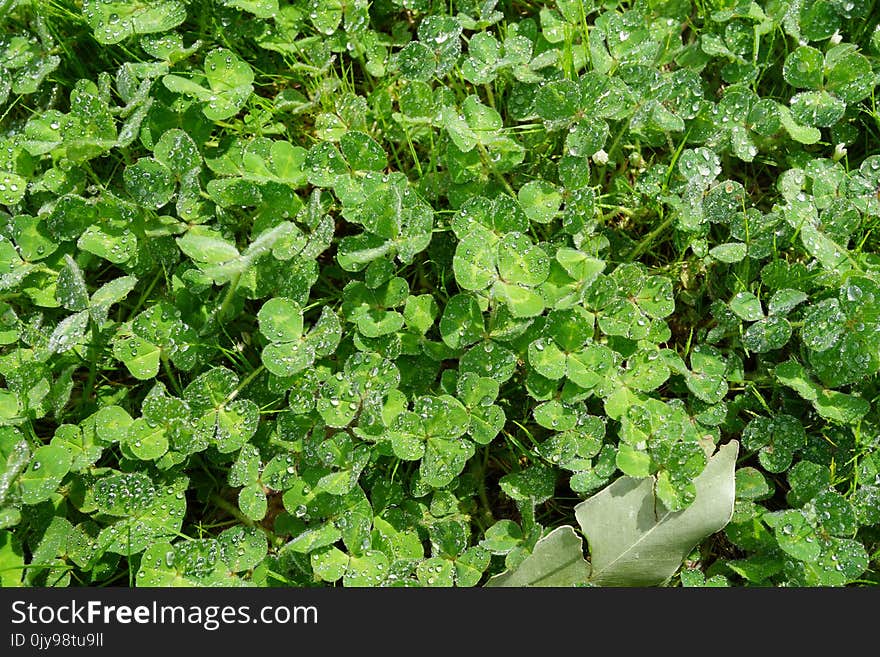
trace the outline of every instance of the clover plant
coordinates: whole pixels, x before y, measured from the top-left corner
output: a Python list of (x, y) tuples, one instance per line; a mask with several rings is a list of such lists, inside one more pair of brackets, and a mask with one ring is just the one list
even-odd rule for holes
[(862, 0), (645, 0), (619, 1), (375, 0), (0, 0), (0, 583), (4, 586), (346, 586), (872, 586), (880, 583), (880, 140), (876, 91), (880, 73), (880, 8)]

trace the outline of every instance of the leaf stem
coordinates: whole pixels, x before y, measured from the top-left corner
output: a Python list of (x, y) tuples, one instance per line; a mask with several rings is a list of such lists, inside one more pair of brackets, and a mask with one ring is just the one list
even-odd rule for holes
[(80, 402), (80, 411), (84, 408), (93, 391), (97, 375), (97, 362), (100, 355), (97, 348), (100, 332), (95, 322), (90, 318), (92, 340), (88, 350), (89, 356), (89, 371), (87, 379), (83, 389), (83, 393)]
[(488, 466), (489, 454), (488, 446), (484, 448), (482, 461), (479, 467), (479, 472), (477, 477), (478, 485), (478, 496), (480, 501), (482, 516), (481, 520), (486, 523), (485, 527), (491, 526), (494, 521), (494, 517), (489, 499), (488, 498), (486, 483), (486, 471)]
[(222, 321), (231, 304), (240, 281), (241, 277), (241, 272), (235, 274), (230, 282), (229, 287), (225, 295), (220, 307), (214, 317), (215, 321), (218, 323)]
[(236, 398), (239, 393), (248, 385), (261, 373), (265, 370), (265, 366), (261, 364), (260, 366), (255, 369), (246, 377), (239, 384), (233, 392), (229, 394), (226, 401), (229, 402)]
[(183, 391), (181, 386), (171, 367), (169, 359), (163, 350), (160, 357), (164, 373), (169, 380), (175, 392), (179, 397), (183, 397)]
[(487, 84), (484, 84), (483, 87), (485, 91), (488, 103), (493, 109), (497, 109), (496, 106), (494, 94), (492, 90), (491, 85)]
[(668, 216), (661, 223), (645, 236), (631, 249), (627, 255), (627, 261), (631, 262), (642, 255), (646, 251), (647, 251), (657, 238), (669, 229), (672, 224), (672, 217)]
[(492, 162), (487, 150), (483, 144), (478, 142), (477, 144), (483, 164), (488, 167), (494, 176), (502, 185), (509, 195), (517, 199), (517, 193), (510, 184), (497, 170)]

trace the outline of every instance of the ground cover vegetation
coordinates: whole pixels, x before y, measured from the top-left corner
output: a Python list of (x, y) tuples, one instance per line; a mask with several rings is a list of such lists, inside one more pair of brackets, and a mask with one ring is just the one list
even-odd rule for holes
[(880, 582), (880, 140), (876, 88), (880, 66), (880, 8), (867, 0), (555, 0), (0, 0), (0, 583), (4, 586), (834, 586), (870, 587)]

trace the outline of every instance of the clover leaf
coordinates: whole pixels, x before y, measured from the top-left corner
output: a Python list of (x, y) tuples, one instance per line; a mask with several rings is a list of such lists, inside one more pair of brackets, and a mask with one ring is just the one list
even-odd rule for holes
[(341, 327), (335, 313), (326, 308), (308, 333), (304, 333), (302, 311), (296, 302), (290, 299), (275, 297), (264, 303), (257, 316), (261, 332), (269, 339), (269, 344), (263, 349), (262, 360), (268, 371), (278, 376), (290, 376), (311, 366), (316, 359), (331, 354), (339, 341)]
[(224, 550), (219, 540), (211, 538), (180, 542), (173, 545), (166, 542), (153, 543), (143, 553), (136, 581), (138, 586), (151, 587), (233, 586), (236, 578), (230, 573), (234, 571), (224, 560), (230, 556), (228, 549)]
[(771, 472), (780, 472), (786, 470), (791, 463), (794, 453), (804, 446), (806, 437), (803, 427), (794, 417), (782, 413), (771, 419), (762, 417), (756, 418), (749, 423), (743, 433), (743, 444), (746, 449), (759, 450), (758, 458), (764, 468)]
[(458, 19), (448, 16), (427, 15), (418, 26), (418, 41), (412, 41), (403, 48), (398, 55), (400, 69), (404, 76), (413, 80), (428, 80), (436, 75), (440, 76), (448, 72), (455, 64), (461, 52), (461, 41), (462, 27)]
[(222, 454), (235, 451), (248, 441), (256, 431), (259, 418), (259, 410), (255, 402), (249, 399), (237, 399), (239, 377), (229, 369), (219, 366), (211, 369), (195, 378), (184, 390), (184, 399), (191, 409), (196, 440), (202, 441), (217, 448)]
[(456, 279), (464, 289), (482, 291), (491, 286), (492, 295), (505, 303), (513, 315), (519, 317), (530, 317), (540, 314), (544, 308), (543, 298), (533, 288), (546, 280), (549, 273), (549, 260), (545, 252), (526, 235), (516, 231), (507, 233), (499, 239), (481, 224), (473, 223), (470, 231), (459, 241), (453, 261)]
[(838, 289), (837, 297), (828, 298), (809, 306), (804, 313), (805, 322), (802, 334), (809, 351), (810, 362), (819, 378), (831, 388), (857, 381), (876, 372), (880, 367), (880, 357), (876, 356), (877, 324), (880, 319), (880, 290), (872, 280), (864, 277), (854, 276)]
[(163, 32), (174, 28), (185, 20), (186, 12), (184, 4), (175, 0), (162, 0), (158, 3), (134, 2), (108, 2), (104, 0), (84, 0), (82, 11), (85, 18), (93, 30), (96, 40), (104, 45), (117, 43), (133, 35)]
[(183, 368), (192, 367), (194, 352), (191, 347), (196, 341), (195, 332), (181, 318), (181, 312), (166, 302), (160, 302), (138, 314), (128, 326), (121, 328), (114, 340), (114, 355), (125, 364), (133, 376), (143, 380), (153, 378), (158, 371), (161, 359), (166, 358)]
[[(121, 474), (109, 474), (110, 481), (96, 493), (96, 500), (111, 510), (118, 511), (118, 519), (113, 519), (101, 529), (96, 541), (100, 550), (123, 555), (133, 555), (141, 552), (155, 541), (172, 538), (179, 532), (187, 506), (184, 491), (188, 482), (185, 477), (172, 480), (158, 487), (155, 482), (141, 477), (130, 480)], [(137, 501), (135, 493), (141, 490), (150, 492), (148, 501)], [(123, 508), (116, 505), (120, 500), (131, 500), (128, 507)]]
[(435, 488), (442, 488), (462, 471), (467, 460), (474, 452), (473, 444), (463, 438), (469, 427), (470, 419), (467, 410), (458, 400), (448, 395), (436, 397), (426, 396), (417, 398), (414, 402), (412, 411), (406, 411), (397, 417), (391, 427), (391, 441), (396, 456), (406, 460), (421, 460), (420, 472), (426, 483)]
[(792, 360), (788, 360), (777, 365), (774, 371), (775, 375), (780, 382), (796, 391), (803, 398), (811, 402), (817, 412), (826, 419), (843, 424), (856, 423), (870, 411), (870, 403), (861, 397), (834, 390), (830, 390), (814, 381), (802, 365)]
[(231, 51), (224, 48), (216, 48), (205, 56), (203, 69), (204, 73), (203, 79), (208, 84), (207, 88), (198, 82), (175, 74), (170, 74), (163, 77), (163, 84), (171, 91), (191, 96), (202, 102), (204, 115), (212, 121), (222, 121), (236, 115), (243, 107), (253, 91), (254, 74), (250, 65)]
[(22, 502), (26, 504), (35, 504), (51, 497), (71, 467), (71, 454), (61, 446), (45, 445), (34, 450), (27, 468), (18, 478)]
[(480, 445), (487, 445), (501, 432), (506, 420), (506, 415), (503, 409), (494, 403), (500, 391), (499, 383), (494, 379), (481, 376), (473, 372), (466, 372), (459, 376), (456, 386), (456, 396), (466, 407), (470, 416), (468, 434), (473, 441)]
[(687, 385), (697, 398), (708, 403), (715, 403), (719, 401), (726, 395), (728, 388), (726, 378), (727, 366), (720, 351), (713, 347), (703, 345), (695, 348), (691, 355), (691, 370), (686, 377)]

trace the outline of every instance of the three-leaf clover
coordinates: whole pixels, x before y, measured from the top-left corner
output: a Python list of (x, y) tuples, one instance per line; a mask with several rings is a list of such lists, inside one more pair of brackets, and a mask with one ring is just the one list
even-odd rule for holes
[(262, 351), (262, 362), (271, 373), (283, 377), (290, 376), (312, 366), (315, 360), (332, 354), (339, 342), (341, 335), (341, 328), (337, 315), (326, 307), (309, 332), (304, 332), (302, 309), (295, 301), (281, 297), (275, 297), (265, 302), (257, 315), (260, 331), (269, 341)]
[[(206, 117), (213, 121), (222, 121), (233, 117), (243, 108), (253, 91), (254, 74), (250, 65), (228, 49), (216, 48), (205, 56), (203, 67), (204, 75), (196, 75), (195, 79), (186, 78), (176, 74), (170, 74), (163, 77), (163, 84), (171, 91), (192, 96), (203, 103), (202, 109)], [(203, 78), (207, 88), (198, 81)]]

